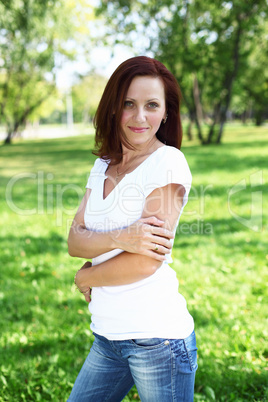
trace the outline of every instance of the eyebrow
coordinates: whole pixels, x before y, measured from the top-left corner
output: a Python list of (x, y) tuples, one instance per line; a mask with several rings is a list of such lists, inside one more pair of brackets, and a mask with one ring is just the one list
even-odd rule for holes
[[(160, 102), (160, 99), (156, 98), (151, 98), (153, 99), (146, 100), (146, 102), (156, 101)], [(135, 99), (130, 97), (126, 97), (126, 99), (133, 101), (137, 101)]]

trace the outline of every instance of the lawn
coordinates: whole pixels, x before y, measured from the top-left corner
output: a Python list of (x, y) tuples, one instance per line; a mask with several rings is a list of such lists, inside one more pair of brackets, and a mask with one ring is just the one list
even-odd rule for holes
[[(173, 253), (174, 260), (173, 267), (178, 275), (181, 293), (186, 297), (189, 309), (195, 320), (199, 362), (196, 380), (195, 401), (264, 401), (268, 399), (267, 380), (267, 301), (267, 267), (268, 263), (267, 236), (267, 204), (268, 152), (268, 129), (250, 126), (228, 125), (221, 145), (199, 146), (197, 142), (184, 141), (182, 149), (186, 156), (193, 174), (193, 186), (188, 204), (182, 217)], [(18, 142), (0, 149), (1, 224), (0, 325), (0, 401), (66, 401), (79, 370), (93, 341), (90, 329), (90, 318), (85, 301), (73, 286), (73, 275), (83, 262), (68, 256), (66, 241), (70, 224), (83, 193), (87, 178), (95, 158), (91, 153), (94, 144), (93, 136), (85, 136)], [(139, 401), (137, 393), (134, 388), (124, 401)]]

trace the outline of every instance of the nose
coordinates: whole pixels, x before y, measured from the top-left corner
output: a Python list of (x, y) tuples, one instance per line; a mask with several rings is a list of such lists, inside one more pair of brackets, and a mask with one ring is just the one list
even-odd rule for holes
[(137, 108), (136, 111), (135, 116), (135, 120), (137, 123), (141, 123), (146, 121), (146, 111), (141, 107), (142, 108)]

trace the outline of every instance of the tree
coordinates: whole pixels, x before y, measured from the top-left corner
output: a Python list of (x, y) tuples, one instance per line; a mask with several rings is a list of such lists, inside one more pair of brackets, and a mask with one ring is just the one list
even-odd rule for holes
[[(233, 93), (233, 88), (236, 81), (242, 78), (244, 73), (250, 68), (249, 58), (256, 41), (260, 27), (267, 13), (267, 6), (266, 1), (257, 1), (250, 0), (246, 2), (241, 2), (237, 0), (229, 3), (220, 2), (211, 4), (213, 8), (218, 5), (218, 9), (211, 13), (212, 19), (209, 23), (210, 32), (214, 32), (216, 36), (216, 40), (211, 44), (213, 57), (210, 64), (215, 67), (214, 71), (210, 70), (210, 74), (208, 83), (210, 88), (214, 88), (213, 94), (215, 100), (213, 103), (213, 119), (206, 142), (210, 144), (215, 134), (215, 128), (218, 122), (219, 127), (216, 136), (216, 142), (220, 144), (223, 132), (223, 128), (227, 118), (227, 114), (230, 107)], [(213, 97), (209, 96), (212, 102)]]
[(7, 135), (5, 143), (10, 143), (12, 138), (41, 104), (52, 95), (55, 94), (55, 82), (56, 70), (64, 60), (74, 58), (74, 46), (70, 39), (75, 38), (74, 29), (78, 30), (75, 9), (80, 5), (81, 1), (76, 2), (60, 0), (12, 0), (0, 2), (0, 42), (1, 46), (0, 53), (0, 121), (7, 126)]
[[(105, 0), (101, 2), (99, 12), (106, 15), (109, 27), (108, 32), (117, 41), (122, 41), (122, 31), (127, 36), (123, 38), (134, 47), (140, 44), (140, 37), (147, 38), (143, 52), (148, 52), (165, 63), (175, 75), (181, 86), (190, 119), (195, 122), (198, 130), (198, 137), (202, 143), (211, 143), (216, 134), (216, 142), (220, 144), (232, 96), (234, 83), (247, 65), (251, 47), (259, 28), (261, 22), (265, 20), (267, 13), (267, 4), (266, 0), (242, 2), (238, 0), (227, 2), (220, 0), (192, 0), (163, 0), (159, 2), (152, 0), (143, 1), (121, 0), (114, 2)], [(203, 116), (210, 116), (208, 135), (205, 139), (201, 125)]]
[(79, 122), (87, 122), (93, 119), (99, 103), (102, 94), (107, 81), (107, 79), (97, 74), (92, 74), (81, 78), (79, 82), (75, 85), (72, 88), (73, 109), (74, 115), (74, 121)]
[(244, 70), (238, 83), (240, 92), (243, 96), (244, 104), (243, 112), (245, 113), (249, 109), (254, 115), (256, 125), (261, 125), (268, 114), (268, 70), (267, 66), (268, 60), (268, 45), (267, 41), (268, 29), (263, 20), (263, 24), (259, 26), (259, 30), (258, 34), (255, 38), (248, 60), (248, 68)]

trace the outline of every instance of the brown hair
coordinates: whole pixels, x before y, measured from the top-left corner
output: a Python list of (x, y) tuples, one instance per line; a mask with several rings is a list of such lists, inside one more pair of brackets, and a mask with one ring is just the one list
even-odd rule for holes
[(94, 119), (94, 126), (96, 130), (95, 143), (97, 151), (93, 153), (106, 160), (111, 160), (111, 163), (117, 163), (121, 161), (122, 157), (122, 143), (131, 149), (131, 147), (121, 129), (120, 124), (127, 92), (130, 85), (134, 77), (139, 76), (146, 76), (157, 77), (161, 79), (164, 85), (166, 102), (166, 109), (168, 116), (166, 123), (162, 122), (155, 136), (162, 142), (180, 149), (182, 138), (182, 129), (180, 115), (180, 108), (181, 94), (179, 86), (175, 78), (165, 66), (160, 62), (154, 59), (144, 56), (137, 56), (129, 59), (123, 62), (114, 72), (110, 78), (105, 88)]

